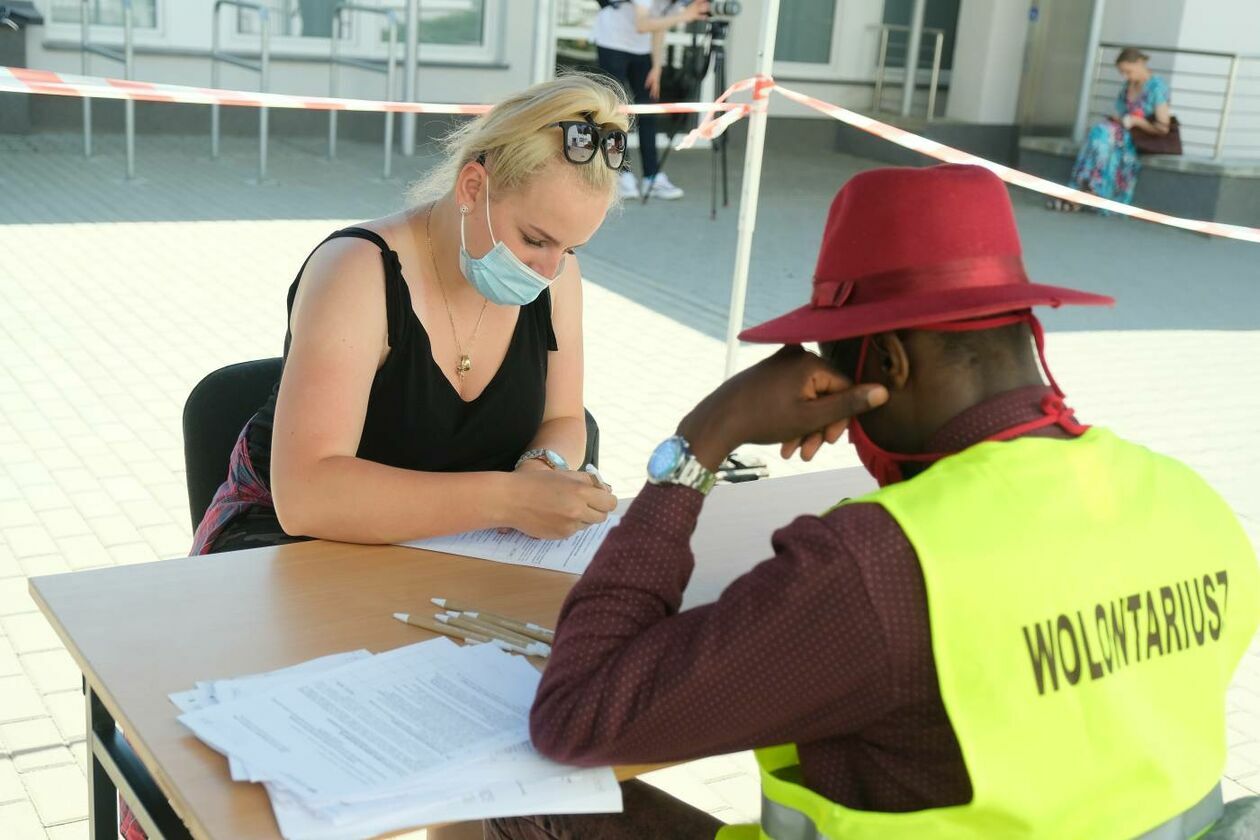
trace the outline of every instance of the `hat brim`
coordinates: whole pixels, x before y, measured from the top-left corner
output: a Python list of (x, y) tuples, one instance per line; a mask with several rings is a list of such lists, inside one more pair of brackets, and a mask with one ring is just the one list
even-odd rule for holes
[(794, 343), (834, 341), (894, 330), (1024, 310), (1039, 306), (1114, 306), (1114, 299), (1107, 296), (1047, 285), (1021, 283), (1003, 287), (986, 287), (945, 291), (902, 300), (834, 307), (805, 306), (739, 333), (739, 340), (755, 343)]

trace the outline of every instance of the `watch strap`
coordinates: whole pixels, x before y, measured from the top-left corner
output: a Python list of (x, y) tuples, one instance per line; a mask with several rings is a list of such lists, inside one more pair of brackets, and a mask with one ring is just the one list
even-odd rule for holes
[(518, 459), (514, 468), (518, 467), (523, 463), (530, 460), (541, 460), (554, 470), (567, 470), (569, 467), (565, 459), (557, 453), (551, 450), (543, 448), (536, 448), (525, 451)]
[(707, 496), (717, 481), (717, 475), (705, 467), (688, 451), (686, 459), (677, 471), (676, 476), (672, 482), (694, 489)]

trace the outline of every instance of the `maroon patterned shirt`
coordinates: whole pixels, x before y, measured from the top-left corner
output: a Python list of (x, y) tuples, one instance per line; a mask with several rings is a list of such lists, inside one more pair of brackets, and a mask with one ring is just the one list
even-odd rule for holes
[[(704, 498), (697, 491), (675, 486), (646, 486), (565, 601), (553, 652), (531, 714), (531, 733), (538, 750), (556, 759), (583, 765), (676, 761), (790, 742), (797, 742), (805, 785), (833, 801), (855, 809), (895, 812), (963, 804), (971, 799), (971, 786), (960, 748), (945, 711), (933, 661), (924, 580), (915, 552), (895, 520), (878, 504), (853, 504), (821, 516), (803, 516), (774, 533), (774, 556), (732, 583), (714, 604), (678, 611), (694, 565), (690, 541)], [(1041, 401), (1050, 389), (1031, 387), (1008, 392), (958, 415), (932, 437), (928, 451), (959, 451), (1010, 427), (1043, 417)], [(1057, 426), (1033, 434), (1067, 436)]]

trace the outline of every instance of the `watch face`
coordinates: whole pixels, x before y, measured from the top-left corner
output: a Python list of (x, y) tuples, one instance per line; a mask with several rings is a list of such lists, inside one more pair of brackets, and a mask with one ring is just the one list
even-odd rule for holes
[(651, 456), (648, 465), (648, 473), (650, 478), (655, 481), (662, 481), (669, 478), (679, 466), (684, 457), (684, 444), (681, 438), (674, 436), (663, 441), (656, 449)]

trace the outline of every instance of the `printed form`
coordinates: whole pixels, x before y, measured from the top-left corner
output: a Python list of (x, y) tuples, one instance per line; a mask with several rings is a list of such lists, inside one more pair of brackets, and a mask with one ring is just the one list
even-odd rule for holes
[(524, 660), (488, 646), (458, 646), (446, 639), (437, 639), (374, 656), (363, 650), (334, 655), (266, 674), (200, 683), (196, 689), (170, 695), (173, 703), (186, 713), (179, 718), (204, 742), (229, 757), (233, 779), (264, 783), (283, 836), (291, 840), (363, 837), (430, 823), (535, 813), (608, 813), (622, 810), (620, 788), (610, 768), (581, 769), (558, 764), (539, 755), (529, 742), (527, 715), (541, 675)]
[(542, 540), (533, 538), (514, 530), (486, 529), (448, 536), (405, 542), (404, 546), (516, 565), (526, 565), (578, 575), (583, 573), (608, 534), (620, 520), (620, 516), (612, 514), (603, 522), (589, 527), (564, 540)]

